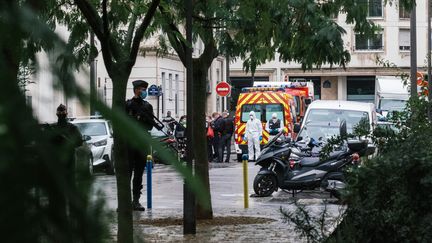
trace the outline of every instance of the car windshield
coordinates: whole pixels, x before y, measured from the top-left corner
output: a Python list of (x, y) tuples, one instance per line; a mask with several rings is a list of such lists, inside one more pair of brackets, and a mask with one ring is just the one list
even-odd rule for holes
[(352, 133), (352, 129), (362, 121), (366, 124), (370, 124), (369, 116), (368, 112), (362, 111), (343, 110), (329, 109), (311, 109), (306, 119), (307, 123), (313, 122), (316, 123), (324, 123), (322, 124), (331, 123), (335, 123), (338, 127), (342, 119), (346, 121), (348, 133)]
[(98, 136), (107, 135), (107, 132), (106, 127), (104, 122), (84, 122), (80, 123), (74, 123), (74, 125), (76, 125), (80, 131), (82, 135), (94, 136)]
[(249, 115), (250, 111), (254, 111), (255, 113), (255, 117), (259, 119), (263, 122), (266, 122), (272, 118), (272, 114), (274, 113), (276, 114), (278, 119), (280, 119), (283, 124), (284, 119), (284, 115), (283, 108), (282, 104), (246, 104), (242, 106), (241, 111), (241, 121), (246, 123), (249, 119)]
[[(302, 129), (298, 135), (298, 137), (303, 139), (308, 138), (314, 138), (316, 141), (320, 138), (327, 140), (333, 136), (335, 136), (339, 135), (339, 123), (323, 122), (309, 122), (304, 125)], [(346, 129), (349, 131), (348, 132), (352, 131), (352, 127), (351, 129)]]
[(380, 102), (380, 108), (381, 110), (392, 111), (403, 111), (403, 110), (405, 107), (407, 101), (405, 100), (387, 99), (381, 99)]

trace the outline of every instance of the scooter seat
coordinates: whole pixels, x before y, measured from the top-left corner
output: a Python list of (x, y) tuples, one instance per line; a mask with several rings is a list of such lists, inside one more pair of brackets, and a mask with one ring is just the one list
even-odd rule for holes
[[(307, 167), (313, 167), (319, 164), (320, 162), (320, 158), (318, 157), (305, 157), (300, 160), (301, 165)], [(331, 152), (329, 156), (325, 161), (327, 161), (338, 158), (341, 154), (345, 154), (344, 153), (343, 151), (338, 151), (334, 152)]]
[(300, 162), (301, 165), (307, 167), (312, 167), (318, 165), (320, 161), (320, 158), (318, 157), (305, 157), (301, 159)]

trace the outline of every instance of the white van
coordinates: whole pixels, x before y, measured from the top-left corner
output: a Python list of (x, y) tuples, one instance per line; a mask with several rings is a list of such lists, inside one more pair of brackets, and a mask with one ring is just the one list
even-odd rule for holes
[(376, 108), (380, 111), (383, 116), (387, 116), (387, 112), (398, 111), (402, 111), (404, 108), (409, 98), (409, 92), (408, 87), (404, 85), (403, 81), (400, 77), (392, 76), (376, 76), (375, 93), (375, 100)]
[(367, 103), (351, 101), (329, 100), (317, 100), (310, 104), (306, 112), (305, 116), (301, 125), (301, 129), (297, 137), (299, 139), (312, 138), (317, 139), (321, 138), (326, 140), (335, 135), (339, 135), (339, 126), (341, 121), (345, 119), (347, 126), (347, 133), (353, 133), (353, 127), (358, 124), (361, 119), (366, 119), (370, 126), (370, 130), (372, 131), (376, 125), (377, 121), (377, 117), (374, 105), (373, 103)]

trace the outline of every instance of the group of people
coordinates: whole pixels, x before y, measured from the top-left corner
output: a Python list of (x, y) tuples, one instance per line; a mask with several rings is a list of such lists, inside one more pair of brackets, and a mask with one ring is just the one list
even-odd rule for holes
[[(232, 116), (229, 116), (229, 111), (225, 111), (221, 114), (215, 111), (211, 116), (207, 116), (206, 121), (207, 140), (208, 158), (209, 163), (214, 161), (214, 160), (218, 163), (229, 163), (231, 150), (231, 142), (232, 136), (234, 132), (234, 120)], [(224, 155), (226, 151), (226, 156), (224, 161)]]
[(167, 128), (167, 132), (177, 134), (177, 136), (180, 136), (179, 133), (181, 133), (181, 138), (185, 136), (186, 124), (186, 115), (181, 116), (178, 122), (171, 116), (171, 111), (167, 111), (167, 115), (162, 119), (162, 121), (165, 125)]
[[(234, 133), (234, 118), (230, 116), (228, 110), (221, 113), (215, 112), (210, 116), (206, 116), (206, 127), (207, 137), (208, 159), (209, 162), (228, 163), (230, 159), (232, 134)], [(154, 127), (161, 129), (160, 125), (156, 122), (152, 105), (146, 100), (148, 83), (142, 80), (137, 80), (132, 82), (134, 95), (131, 99), (127, 100), (125, 110), (127, 115), (141, 124), (145, 133), (147, 133)], [(143, 187), (142, 182), (145, 166), (146, 157), (150, 152), (149, 146), (143, 146), (138, 149), (130, 143), (128, 146), (129, 174), (132, 181), (132, 209), (138, 211), (144, 211), (145, 209), (139, 202), (141, 191)], [(255, 113), (251, 110), (249, 119), (246, 126), (246, 133), (245, 138), (248, 142), (249, 158), (253, 158), (254, 149), (256, 158), (259, 154), (260, 144), (262, 137), (262, 125), (260, 119), (255, 118)], [(179, 129), (185, 132), (186, 126), (186, 116), (182, 116), (177, 124), (169, 111), (163, 121), (171, 131), (180, 132)], [(76, 130), (71, 124), (66, 121), (67, 110), (65, 106), (61, 105), (57, 110), (57, 114), (59, 118), (58, 126), (63, 127), (67, 130)], [(284, 126), (274, 113), (271, 120), (267, 124), (267, 128), (271, 135), (279, 131)]]

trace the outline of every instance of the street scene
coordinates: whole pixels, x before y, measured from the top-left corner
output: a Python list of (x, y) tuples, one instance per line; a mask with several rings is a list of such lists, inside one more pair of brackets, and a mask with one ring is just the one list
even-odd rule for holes
[[(290, 192), (278, 191), (271, 197), (256, 197), (252, 187), (254, 177), (259, 168), (252, 163), (248, 163), (248, 186), (249, 208), (244, 208), (244, 193), (242, 164), (233, 162), (220, 166), (212, 164), (210, 171), (211, 193), (213, 209), (216, 218), (232, 216), (242, 217), (246, 219), (254, 217), (269, 219), (263, 223), (257, 220), (243, 224), (238, 220), (206, 226), (198, 225), (198, 236), (188, 237), (183, 236), (181, 221), (177, 221), (177, 226), (172, 222), (160, 225), (154, 224), (159, 219), (181, 219), (183, 212), (183, 180), (173, 169), (165, 165), (155, 165), (153, 172), (153, 186), (152, 208), (145, 211), (134, 213), (134, 222), (139, 231), (144, 234), (144, 238), (150, 242), (188, 242), (192, 241), (203, 242), (241, 242), (250, 241), (255, 242), (262, 241), (299, 242), (303, 241), (288, 223), (284, 223), (283, 217), (280, 211), (281, 207), (288, 210), (295, 210), (294, 201), (306, 205), (318, 215), (323, 209), (325, 204), (329, 213), (329, 222), (334, 219), (344, 210), (345, 206), (338, 203), (337, 198), (331, 197), (329, 193), (322, 191), (304, 191), (293, 196)], [(97, 173), (95, 180), (95, 188), (103, 192), (109, 210), (115, 211), (117, 207), (115, 177)], [(147, 188), (143, 188), (143, 205), (146, 205), (146, 198)]]
[(0, 91), (0, 176), (0, 232), (3, 242), (325, 242), (432, 242), (431, 205), (432, 175), (432, 71), (431, 1), (393, 0), (332, 1), (328, 0), (232, 0), (228, 1), (156, 0), (135, 1), (93, 0), (54, 1), (32, 0), (25, 1), (5, 0), (0, 5), (0, 72), (3, 82)]

